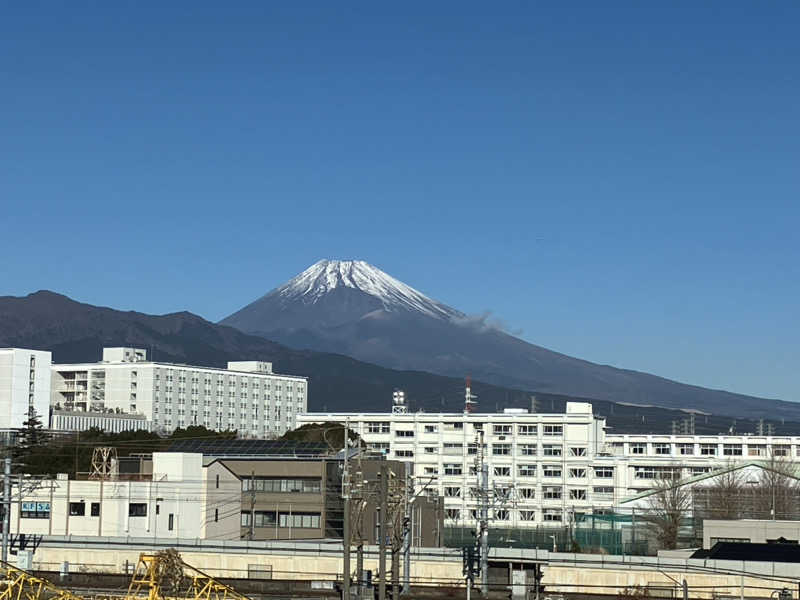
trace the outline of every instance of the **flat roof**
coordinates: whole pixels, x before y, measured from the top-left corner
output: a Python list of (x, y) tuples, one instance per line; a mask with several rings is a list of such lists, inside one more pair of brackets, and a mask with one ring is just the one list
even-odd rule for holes
[[(133, 361), (127, 362), (123, 361), (107, 362), (100, 361), (92, 363), (53, 363), (51, 367), (57, 370), (60, 368), (86, 368), (86, 370), (108, 367), (109, 366), (123, 366), (127, 367), (140, 365), (151, 366), (175, 367), (180, 368), (205, 370), (254, 376), (291, 378), (305, 381), (309, 378), (305, 376), (289, 375), (277, 373), (266, 373), (251, 371), (244, 371), (232, 370), (224, 368), (198, 365), (192, 365), (180, 363), (173, 363), (154, 361)], [(268, 361), (230, 361), (233, 362), (270, 362)]]

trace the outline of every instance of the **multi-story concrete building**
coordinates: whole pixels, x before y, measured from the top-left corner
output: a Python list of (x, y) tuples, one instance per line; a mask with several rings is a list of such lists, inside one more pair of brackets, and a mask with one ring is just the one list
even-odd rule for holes
[(0, 348), (0, 430), (19, 429), (32, 413), (38, 415), (43, 425), (47, 427), (49, 416), (49, 411), (51, 380), (50, 374), (51, 352), (16, 348)]
[(200, 454), (182, 453), (154, 453), (147, 472), (121, 476), (114, 474), (107, 480), (70, 480), (65, 474), (51, 480), (28, 479), (14, 485), (12, 496), (10, 532), (32, 535), (127, 536), (139, 538), (203, 539), (218, 536), (220, 532), (231, 531), (230, 539), (238, 539), (239, 512), (225, 511), (229, 505), (239, 507), (241, 488), (238, 481), (224, 481), (218, 486), (208, 486)]
[[(194, 425), (202, 425), (214, 430), (238, 430), (241, 436), (257, 438), (277, 436), (295, 427), (295, 415), (307, 409), (307, 378), (272, 373), (272, 363), (257, 361), (228, 362), (228, 369), (223, 369), (148, 361), (146, 350), (131, 348), (103, 348), (103, 362), (53, 365), (51, 403), (59, 419), (54, 421), (54, 427), (79, 430), (100, 422), (96, 419), (76, 419), (73, 413), (80, 412), (100, 418), (114, 419), (115, 415), (140, 415), (149, 423), (141, 428), (164, 432)], [(129, 419), (115, 427), (121, 430), (131, 428)]]
[(298, 424), (329, 422), (347, 423), (371, 448), (385, 452), (390, 459), (413, 462), (417, 485), (433, 485), (444, 498), (446, 521), (449, 526), (474, 524), (479, 506), (477, 463), (482, 457), (488, 467), (491, 502), (490, 518), (499, 525), (511, 527), (530, 527), (567, 522), (577, 513), (616, 506), (624, 499), (652, 488), (654, 481), (668, 471), (687, 477), (703, 474), (732, 462), (759, 459), (800, 457), (800, 437), (736, 435), (636, 435), (607, 433), (604, 419), (593, 416), (591, 403), (568, 402), (565, 414), (529, 413), (518, 408), (501, 413), (406, 413), (402, 407), (392, 413), (312, 413), (297, 416)]

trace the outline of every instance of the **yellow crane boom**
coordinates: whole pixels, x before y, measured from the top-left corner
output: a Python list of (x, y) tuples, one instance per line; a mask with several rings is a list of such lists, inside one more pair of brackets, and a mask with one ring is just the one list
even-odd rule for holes
[[(141, 554), (129, 586), (128, 593), (125, 600), (173, 600), (185, 577), (191, 580), (185, 595), (185, 600), (252, 600), (231, 587), (218, 581), (209, 575), (184, 562), (175, 550), (168, 550), (152, 554)], [(27, 600), (11, 598), (7, 600)]]

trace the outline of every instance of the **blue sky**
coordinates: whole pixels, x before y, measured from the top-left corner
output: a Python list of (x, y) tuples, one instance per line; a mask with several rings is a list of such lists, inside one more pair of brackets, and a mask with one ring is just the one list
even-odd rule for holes
[(91, 303), (158, 313), (187, 309), (217, 321), (321, 258), (361, 258), (462, 311), (491, 313), (530, 341), (573, 355), (711, 387), (800, 401), (799, 357), (800, 83), (799, 2), (675, 2), (467, 3), (243, 3), (20, 3), (5, 8), (0, 24), (0, 229), (4, 257), (0, 294), (22, 295), (45, 287)]

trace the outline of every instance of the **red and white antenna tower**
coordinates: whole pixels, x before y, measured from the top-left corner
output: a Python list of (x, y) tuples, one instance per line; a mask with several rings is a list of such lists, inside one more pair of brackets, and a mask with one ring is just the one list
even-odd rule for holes
[(471, 392), (471, 377), (467, 375), (466, 380), (465, 393), (465, 397), (464, 414), (468, 414), (472, 412), (473, 408), (476, 403), (477, 396), (473, 395)]

